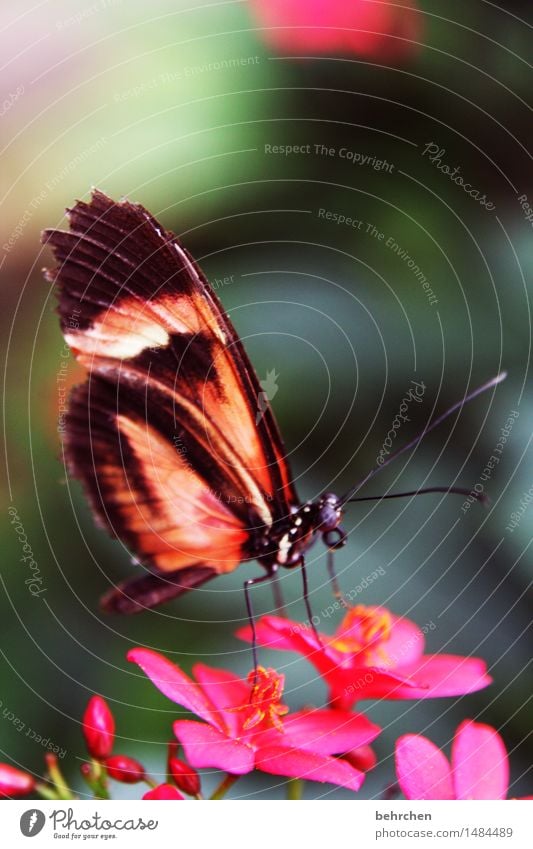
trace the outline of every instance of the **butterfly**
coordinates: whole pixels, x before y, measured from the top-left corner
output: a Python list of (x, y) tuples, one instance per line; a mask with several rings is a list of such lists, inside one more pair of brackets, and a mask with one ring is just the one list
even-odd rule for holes
[[(97, 522), (132, 551), (143, 572), (111, 589), (101, 600), (105, 611), (131, 614), (159, 605), (236, 568), (244, 561), (258, 560), (264, 573), (245, 582), (247, 610), (253, 624), (249, 587), (274, 576), (281, 567), (302, 569), (304, 598), (308, 606), (305, 552), (321, 536), (330, 554), (347, 541), (341, 522), (345, 506), (365, 483), (386, 464), (376, 467), (343, 497), (327, 492), (312, 502), (299, 500), (265, 383), (260, 384), (240, 340), (212, 287), (186, 248), (143, 207), (125, 200), (116, 202), (98, 190), (93, 192), (89, 202), (79, 201), (67, 211), (69, 230), (46, 230), (42, 241), (52, 248), (57, 266), (44, 272), (56, 288), (62, 332), (75, 357), (87, 371), (87, 381), (72, 390), (65, 422), (64, 453), (69, 473), (81, 481)], [(387, 462), (417, 444), (418, 440), (468, 400), (503, 379), (501, 374), (450, 409), (416, 439), (390, 456)], [(436, 487), (424, 491), (466, 491)]]

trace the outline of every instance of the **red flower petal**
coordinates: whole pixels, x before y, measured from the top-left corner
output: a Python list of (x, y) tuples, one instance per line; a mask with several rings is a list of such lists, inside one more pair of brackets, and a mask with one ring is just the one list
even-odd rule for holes
[(229, 731), (236, 734), (239, 726), (240, 715), (234, 709), (245, 704), (250, 694), (250, 687), (244, 681), (234, 674), (228, 671), (214, 668), (201, 664), (196, 664), (193, 668), (193, 674), (202, 687), (206, 695), (213, 704), (222, 714), (221, 721), (223, 721)]
[(360, 666), (352, 669), (337, 669), (323, 677), (330, 689), (330, 702), (346, 709), (358, 701), (377, 698), (395, 699), (420, 698), (422, 692), (415, 682), (393, 672), (373, 667)]
[(128, 652), (127, 657), (129, 661), (137, 663), (158, 689), (171, 700), (189, 710), (208, 722), (217, 726), (221, 725), (220, 717), (204, 694), (201, 688), (184, 673), (180, 668), (157, 653), (149, 649), (137, 648)]
[[(270, 648), (282, 650), (300, 651), (298, 637), (309, 636), (312, 647), (319, 649), (320, 647), (312, 630), (303, 624), (277, 616), (263, 616), (256, 624), (257, 639), (260, 644)], [(250, 626), (245, 626), (235, 632), (237, 637), (247, 642), (252, 642), (252, 634)]]
[(372, 742), (378, 735), (381, 729), (361, 714), (355, 714), (347, 711), (333, 710), (314, 710), (295, 713), (288, 716), (284, 721), (284, 737), (288, 746), (303, 749), (323, 755), (339, 754)]
[(144, 800), (183, 800), (184, 798), (174, 786), (169, 784), (163, 783), (145, 793), (142, 798)]
[(386, 664), (379, 663), (379, 655), (374, 654), (372, 665), (379, 666), (383, 665), (401, 672), (403, 666), (416, 663), (423, 654), (425, 643), (424, 635), (421, 629), (414, 623), (407, 619), (391, 615), (392, 625), (390, 638), (380, 644)]
[(417, 665), (401, 667), (401, 674), (408, 676), (419, 687), (423, 689), (419, 692), (411, 690), (409, 695), (393, 696), (391, 698), (409, 698), (448, 697), (471, 693), (481, 689), (492, 683), (492, 679), (487, 673), (486, 663), (482, 659), (442, 654), (442, 655), (424, 655)]
[(400, 786), (407, 799), (414, 800), (450, 800), (455, 799), (450, 766), (444, 754), (429, 740), (420, 735), (408, 734), (399, 738), (396, 744), (395, 756), (396, 762), (396, 770)]
[(209, 725), (203, 723), (187, 720), (177, 720), (173, 726), (176, 736), (183, 746), (187, 760), (193, 767), (198, 768), (208, 767), (221, 769), (233, 774), (246, 774), (254, 769), (254, 754), (252, 749)]
[(364, 774), (341, 759), (334, 758), (298, 749), (279, 746), (263, 748), (257, 752), (255, 760), (257, 768), (267, 773), (284, 776), (331, 783), (356, 791), (360, 788), (364, 780)]
[(452, 747), (452, 760), (453, 776), (456, 798), (461, 799), (497, 800), (506, 798), (509, 784), (509, 764), (505, 746), (500, 736), (495, 729), (487, 725), (465, 720), (456, 731)]

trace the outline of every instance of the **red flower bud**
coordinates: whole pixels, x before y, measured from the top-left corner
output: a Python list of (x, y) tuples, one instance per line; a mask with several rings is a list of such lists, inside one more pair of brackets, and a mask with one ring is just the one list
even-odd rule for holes
[(161, 784), (143, 795), (143, 800), (181, 800), (184, 798), (174, 786), (169, 784)]
[(106, 759), (105, 764), (108, 774), (113, 779), (125, 783), (131, 784), (136, 783), (144, 779), (145, 775), (145, 770), (140, 762), (125, 755), (117, 754)]
[(114, 740), (115, 720), (105, 700), (99, 696), (93, 696), (88, 704), (83, 717), (82, 728), (88, 750), (91, 756), (99, 760), (104, 760), (111, 755)]
[(342, 759), (347, 761), (354, 767), (362, 771), (367, 771), (373, 768), (377, 762), (377, 758), (371, 746), (367, 745), (364, 745), (343, 755), (342, 754)]
[(201, 788), (199, 774), (189, 765), (177, 757), (171, 756), (168, 759), (168, 770), (178, 788), (189, 795), (194, 796), (199, 795)]
[(33, 791), (35, 787), (35, 780), (31, 775), (16, 768), (4, 763), (0, 763), (0, 796), (11, 797), (16, 797), (25, 796)]

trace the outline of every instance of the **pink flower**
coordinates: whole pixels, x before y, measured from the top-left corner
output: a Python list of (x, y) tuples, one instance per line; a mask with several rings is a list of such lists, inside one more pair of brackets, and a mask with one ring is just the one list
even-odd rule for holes
[(24, 797), (32, 793), (35, 787), (35, 780), (31, 775), (5, 763), (0, 763), (0, 797)]
[[(294, 651), (303, 655), (314, 665), (328, 686), (330, 704), (345, 710), (361, 699), (415, 699), (440, 696), (456, 696), (476, 691), (490, 684), (492, 679), (486, 674), (486, 664), (480, 659), (449, 655), (424, 655), (424, 635), (419, 627), (405, 618), (397, 617), (384, 608), (359, 605), (349, 609), (334, 635), (321, 634), (321, 645), (310, 627), (276, 616), (265, 616), (256, 624), (258, 641), (269, 648)], [(237, 637), (251, 642), (251, 630), (248, 626), (237, 631)]]
[(509, 766), (507, 753), (502, 739), (493, 727), (465, 719), (455, 732), (450, 763), (442, 751), (426, 738), (420, 735), (408, 734), (399, 738), (396, 744), (396, 769), (399, 783), (403, 793), (409, 800), (500, 800), (506, 798), (509, 785)]
[(183, 800), (184, 798), (174, 786), (166, 783), (164, 783), (148, 791), (143, 795), (142, 799), (147, 800)]
[(364, 779), (364, 773), (345, 760), (333, 756), (365, 746), (377, 737), (380, 729), (361, 715), (339, 710), (306, 710), (290, 714), (281, 700), (285, 678), (271, 669), (258, 668), (254, 682), (254, 672), (250, 673), (247, 683), (230, 672), (196, 663), (193, 671), (196, 681), (191, 679), (174, 664), (151, 650), (138, 648), (129, 652), (128, 659), (138, 664), (162, 693), (195, 714), (203, 721), (179, 720), (174, 723), (174, 732), (184, 748), (188, 762), (195, 768), (217, 768), (235, 775), (246, 774), (256, 769), (272, 774), (332, 783), (358, 791)]
[(82, 720), (82, 729), (88, 751), (93, 758), (101, 760), (110, 756), (113, 748), (115, 731), (115, 720), (105, 700), (99, 696), (93, 696), (89, 701)]
[(250, 0), (250, 5), (261, 35), (270, 47), (278, 51), (305, 55), (351, 53), (363, 56), (388, 59), (402, 58), (415, 52), (422, 35), (422, 17), (414, 0), (404, 0), (401, 6), (381, 0), (289, 0)]

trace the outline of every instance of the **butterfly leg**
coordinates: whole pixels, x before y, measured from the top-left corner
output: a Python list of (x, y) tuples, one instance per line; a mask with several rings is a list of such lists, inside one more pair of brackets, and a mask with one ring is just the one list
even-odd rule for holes
[(278, 614), (282, 616), (286, 616), (285, 606), (279, 578), (280, 573), (279, 570), (275, 570), (272, 580), (272, 589), (273, 593), (275, 610)]
[(327, 567), (334, 596), (340, 603), (343, 607), (348, 608), (351, 606), (345, 597), (340, 588), (334, 564), (334, 551), (331, 549), (327, 549)]
[[(265, 575), (245, 581), (243, 585), (245, 596), (247, 612), (252, 634), (252, 652), (254, 669), (256, 674), (258, 669), (257, 650), (257, 637), (253, 607), (250, 592), (250, 588), (255, 585), (270, 580), (278, 569), (277, 564), (272, 564)], [(256, 682), (254, 678), (254, 687)]]
[(307, 572), (305, 562), (305, 558), (302, 556), (298, 565), (300, 566), (302, 576), (303, 592), (303, 598), (306, 609), (308, 620), (319, 645), (324, 649), (324, 644), (313, 620), (314, 620), (309, 599), (308, 580)]

